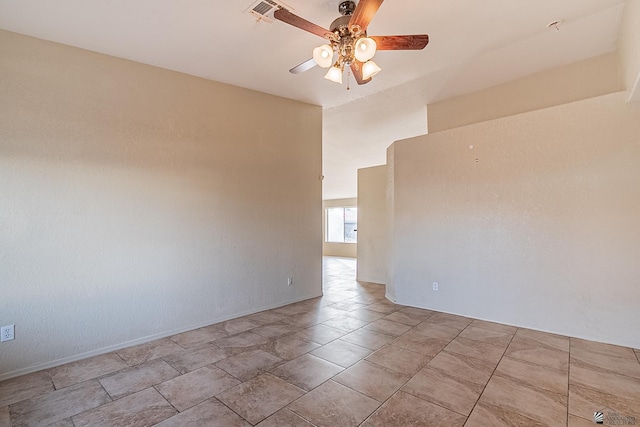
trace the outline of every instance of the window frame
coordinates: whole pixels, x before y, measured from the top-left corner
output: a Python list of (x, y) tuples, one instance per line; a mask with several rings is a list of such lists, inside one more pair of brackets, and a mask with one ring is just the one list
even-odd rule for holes
[[(324, 239), (325, 243), (337, 244), (357, 244), (357, 206), (332, 206), (325, 208), (325, 232)], [(330, 240), (330, 216), (329, 211), (332, 210), (338, 210), (338, 209), (342, 210), (342, 240)], [(353, 225), (353, 231), (355, 234), (355, 238), (351, 241), (347, 240), (347, 227), (349, 224)], [(346, 210), (351, 209), (355, 210), (355, 221), (347, 221), (347, 217)]]

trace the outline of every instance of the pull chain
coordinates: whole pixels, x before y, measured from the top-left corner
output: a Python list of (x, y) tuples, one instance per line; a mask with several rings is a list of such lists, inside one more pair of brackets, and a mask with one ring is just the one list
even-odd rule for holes
[(347, 86), (346, 90), (349, 91), (350, 89), (350, 81), (351, 71), (349, 67), (347, 74)]

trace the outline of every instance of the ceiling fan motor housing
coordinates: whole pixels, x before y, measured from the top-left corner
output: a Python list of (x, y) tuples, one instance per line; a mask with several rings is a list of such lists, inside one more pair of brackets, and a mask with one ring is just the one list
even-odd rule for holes
[(356, 5), (354, 1), (344, 1), (340, 3), (339, 2), (338, 10), (341, 15), (346, 16), (351, 16), (353, 13), (355, 9)]

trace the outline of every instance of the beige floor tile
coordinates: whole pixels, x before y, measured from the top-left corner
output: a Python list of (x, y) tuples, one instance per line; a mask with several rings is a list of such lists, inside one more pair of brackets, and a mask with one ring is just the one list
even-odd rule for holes
[(149, 388), (118, 400), (91, 410), (72, 418), (75, 427), (107, 427), (118, 426), (137, 427), (150, 426), (160, 422), (176, 414), (176, 410), (153, 388)]
[(375, 400), (333, 381), (328, 381), (291, 404), (288, 408), (309, 421), (319, 427), (353, 427), (357, 426), (379, 407), (380, 403)]
[(169, 364), (181, 374), (187, 373), (202, 367), (222, 360), (234, 354), (235, 353), (226, 349), (222, 349), (212, 344), (205, 344), (204, 346), (163, 357), (162, 359)]
[(213, 365), (209, 365), (184, 375), (180, 376), (157, 385), (156, 388), (173, 406), (181, 412), (214, 396), (230, 388), (240, 384), (240, 381)]
[(568, 372), (554, 369), (507, 357), (503, 357), (495, 371), (495, 375), (515, 382), (549, 391), (558, 394), (567, 394), (568, 388)]
[(256, 424), (279, 410), (304, 394), (304, 391), (276, 377), (269, 374), (263, 374), (215, 396), (222, 402), (234, 411), (252, 424)]
[(627, 396), (617, 396), (590, 388), (573, 385), (569, 386), (569, 413), (579, 417), (590, 419), (596, 411), (600, 411), (606, 408), (624, 416), (635, 416), (640, 425), (640, 406), (637, 400)]
[(100, 379), (99, 381), (113, 399), (118, 399), (123, 397), (176, 377), (180, 374), (163, 360), (157, 359), (118, 372), (114, 374)]
[(481, 328), (470, 325), (459, 334), (459, 337), (480, 341), (500, 347), (505, 348), (508, 346), (513, 336), (511, 333), (505, 333), (483, 328)]
[(307, 391), (311, 390), (342, 371), (344, 368), (320, 358), (313, 356), (309, 354), (305, 354), (272, 370), (271, 373), (300, 388)]
[(352, 311), (366, 307), (368, 305), (352, 301), (345, 301), (341, 302), (333, 303), (330, 307), (341, 310), (346, 311)]
[(529, 337), (516, 335), (505, 352), (506, 356), (561, 370), (568, 370), (569, 362), (569, 351), (560, 350), (556, 347), (547, 345), (538, 340)]
[(258, 323), (262, 325), (266, 324), (275, 323), (280, 321), (286, 317), (285, 315), (277, 313), (273, 311), (264, 311), (252, 315), (246, 316), (244, 318), (253, 322)]
[(394, 336), (362, 328), (348, 334), (342, 337), (341, 340), (373, 350), (376, 350), (393, 341), (396, 337)]
[(275, 339), (260, 347), (260, 349), (268, 352), (279, 357), (280, 358), (286, 360), (290, 360), (302, 355), (319, 347), (321, 345), (307, 340), (295, 335), (289, 335)]
[(238, 318), (216, 324), (218, 327), (228, 335), (233, 335), (250, 330), (256, 327), (260, 326), (260, 324), (252, 321), (245, 318)]
[(309, 308), (308, 304), (300, 303), (293, 303), (273, 310), (274, 313), (283, 314), (289, 316), (301, 314), (309, 312)]
[(264, 420), (257, 425), (257, 427), (314, 427), (313, 425), (288, 409), (284, 408), (274, 414)]
[(460, 331), (467, 327), (474, 319), (462, 316), (446, 313), (437, 312), (426, 320), (428, 322), (437, 324), (459, 330)]
[(304, 328), (297, 325), (281, 322), (279, 323), (274, 323), (262, 326), (252, 329), (252, 332), (267, 338), (275, 338), (296, 332)]
[(7, 380), (0, 382), (0, 407), (6, 406), (11, 404), (17, 402), (44, 394), (55, 390), (51, 377), (47, 371), (40, 371), (34, 373)]
[(180, 413), (169, 418), (156, 425), (156, 427), (251, 427), (249, 423), (216, 399), (212, 398)]
[(336, 309), (329, 306), (323, 306), (313, 313), (319, 324), (320, 323), (325, 322), (331, 319), (347, 315), (354, 312), (349, 312), (342, 310)]
[(49, 373), (57, 389), (63, 388), (118, 371), (129, 367), (116, 353), (110, 353), (93, 357), (64, 365), (49, 370)]
[(432, 338), (445, 339), (449, 341), (455, 338), (461, 331), (458, 329), (442, 325), (431, 323), (424, 321), (415, 327), (411, 332), (419, 333), (421, 335)]
[(457, 337), (448, 344), (445, 348), (446, 351), (453, 353), (461, 354), (483, 360), (492, 363), (497, 364), (504, 353), (505, 348), (496, 346), (483, 342), (460, 337)]
[(571, 348), (572, 353), (576, 349), (578, 349), (608, 356), (614, 356), (633, 360), (637, 360), (633, 349), (609, 344), (601, 343), (574, 338), (570, 338)]
[(567, 394), (557, 394), (525, 385), (500, 377), (494, 376), (487, 385), (481, 397), (480, 402), (500, 408), (503, 417), (514, 416), (523, 416), (551, 426), (566, 426), (567, 420)]
[(412, 326), (401, 323), (390, 321), (391, 320), (380, 319), (364, 327), (364, 329), (371, 330), (390, 335), (399, 336), (412, 329)]
[(571, 415), (569, 415), (567, 427), (592, 427), (595, 425), (593, 420), (591, 419), (589, 420)]
[(334, 328), (343, 330), (349, 332), (353, 331), (367, 325), (368, 322), (352, 317), (346, 316), (340, 316), (323, 322), (324, 325)]
[(426, 365), (430, 368), (452, 376), (467, 380), (483, 386), (488, 382), (496, 367), (496, 363), (487, 361), (456, 353), (452, 353), (445, 351), (441, 351)]
[(465, 416), (418, 398), (408, 393), (399, 392), (378, 409), (363, 425), (363, 427), (389, 427), (393, 426), (412, 427), (452, 427), (463, 426), (466, 420)]
[(66, 419), (72, 416), (112, 401), (96, 379), (75, 385), (16, 403), (10, 406), (12, 427), (24, 427), (46, 426)]
[(516, 337), (521, 338), (527, 338), (536, 341), (544, 346), (567, 352), (569, 351), (570, 345), (570, 341), (568, 337), (544, 332), (520, 328), (516, 333)]
[(242, 381), (246, 381), (253, 377), (258, 375), (284, 362), (284, 360), (270, 353), (258, 349), (239, 354), (225, 359), (216, 363), (217, 367), (222, 369)]
[(436, 313), (435, 311), (413, 307), (405, 307), (400, 310), (400, 311), (407, 314), (411, 315), (417, 318), (418, 317), (424, 317), (423, 321), (427, 319), (426, 318), (430, 317)]
[(378, 320), (387, 316), (386, 313), (367, 309), (365, 305), (365, 308), (355, 310), (348, 313), (347, 312), (347, 316), (352, 317), (367, 322), (372, 322)]
[(418, 316), (412, 315), (401, 311), (397, 311), (390, 314), (383, 318), (384, 320), (391, 321), (398, 323), (400, 323), (411, 326), (416, 326), (430, 316)]
[(474, 408), (464, 427), (512, 427), (516, 426), (520, 427), (547, 427), (550, 425), (546, 422), (541, 422), (525, 416), (517, 412), (506, 410), (500, 407), (488, 404), (481, 400)]
[(370, 355), (365, 359), (371, 362), (406, 375), (412, 376), (425, 366), (431, 360), (431, 356), (428, 356), (418, 353), (393, 345), (388, 345)]
[(182, 347), (167, 338), (165, 338), (120, 350), (116, 353), (130, 366), (133, 366), (155, 359), (175, 353), (179, 353), (185, 350)]
[(431, 369), (427, 367), (416, 374), (401, 390), (420, 398), (431, 402), (466, 416), (470, 413), (483, 390), (483, 386), (466, 380), (462, 379)]
[(495, 331), (499, 332), (508, 333), (512, 335), (515, 334), (518, 328), (517, 327), (498, 323), (476, 319), (469, 325), (471, 326), (478, 327)]
[(321, 323), (318, 313), (312, 312), (310, 313), (305, 313), (293, 315), (288, 316), (281, 321), (281, 323), (285, 323), (296, 326), (301, 330)]
[(176, 335), (170, 337), (171, 340), (185, 349), (189, 349), (201, 346), (227, 336), (225, 332), (218, 328), (202, 328), (186, 332)]
[(332, 341), (341, 337), (349, 332), (341, 330), (322, 325), (317, 325), (304, 329), (294, 334), (302, 338), (322, 345)]
[(416, 330), (412, 330), (395, 339), (391, 344), (409, 350), (429, 356), (434, 356), (450, 343), (449, 339), (434, 338), (423, 335)]
[(364, 360), (357, 363), (334, 377), (333, 380), (372, 398), (382, 403), (386, 400), (411, 378), (408, 376)]
[(10, 418), (10, 413), (9, 408), (10, 407), (6, 406), (4, 407), (0, 407), (0, 427), (11, 427)]
[(370, 310), (388, 314), (398, 311), (403, 308), (403, 306), (394, 304), (386, 300), (382, 300), (373, 304), (368, 305), (367, 309)]
[(374, 295), (358, 295), (354, 297), (349, 299), (350, 301), (354, 301), (369, 305), (374, 304), (380, 301), (384, 300), (384, 296)]
[(218, 347), (228, 349), (236, 349), (243, 350), (269, 343), (269, 339), (250, 331), (246, 331), (224, 338), (215, 341), (214, 344)]
[(601, 352), (594, 352), (578, 348), (571, 348), (570, 361), (572, 366), (578, 366), (593, 370), (597, 370), (603, 372), (610, 372), (635, 378), (640, 380), (640, 364), (637, 360), (618, 356)]
[(314, 350), (309, 354), (319, 357), (328, 361), (346, 368), (350, 366), (369, 355), (372, 351), (372, 350), (339, 339)]
[(593, 370), (579, 366), (572, 365), (569, 374), (569, 384), (584, 387), (586, 387), (616, 396), (631, 399), (640, 402), (640, 381), (634, 378), (618, 375), (611, 373), (598, 370)]

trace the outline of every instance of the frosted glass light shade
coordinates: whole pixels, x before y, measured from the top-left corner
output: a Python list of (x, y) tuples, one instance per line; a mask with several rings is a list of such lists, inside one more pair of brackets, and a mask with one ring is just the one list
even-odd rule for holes
[(367, 37), (363, 37), (358, 40), (355, 45), (355, 56), (358, 61), (365, 62), (371, 59), (375, 55), (377, 46), (375, 40)]
[(365, 63), (364, 63), (362, 67), (363, 79), (366, 80), (374, 76), (379, 73), (382, 69), (373, 61), (371, 60)]
[(327, 44), (319, 46), (313, 49), (313, 58), (318, 65), (323, 68), (327, 68), (331, 66), (333, 62), (333, 50), (331, 46)]
[(342, 84), (342, 71), (339, 67), (335, 67), (335, 66), (330, 68), (324, 77), (326, 79), (339, 84)]

